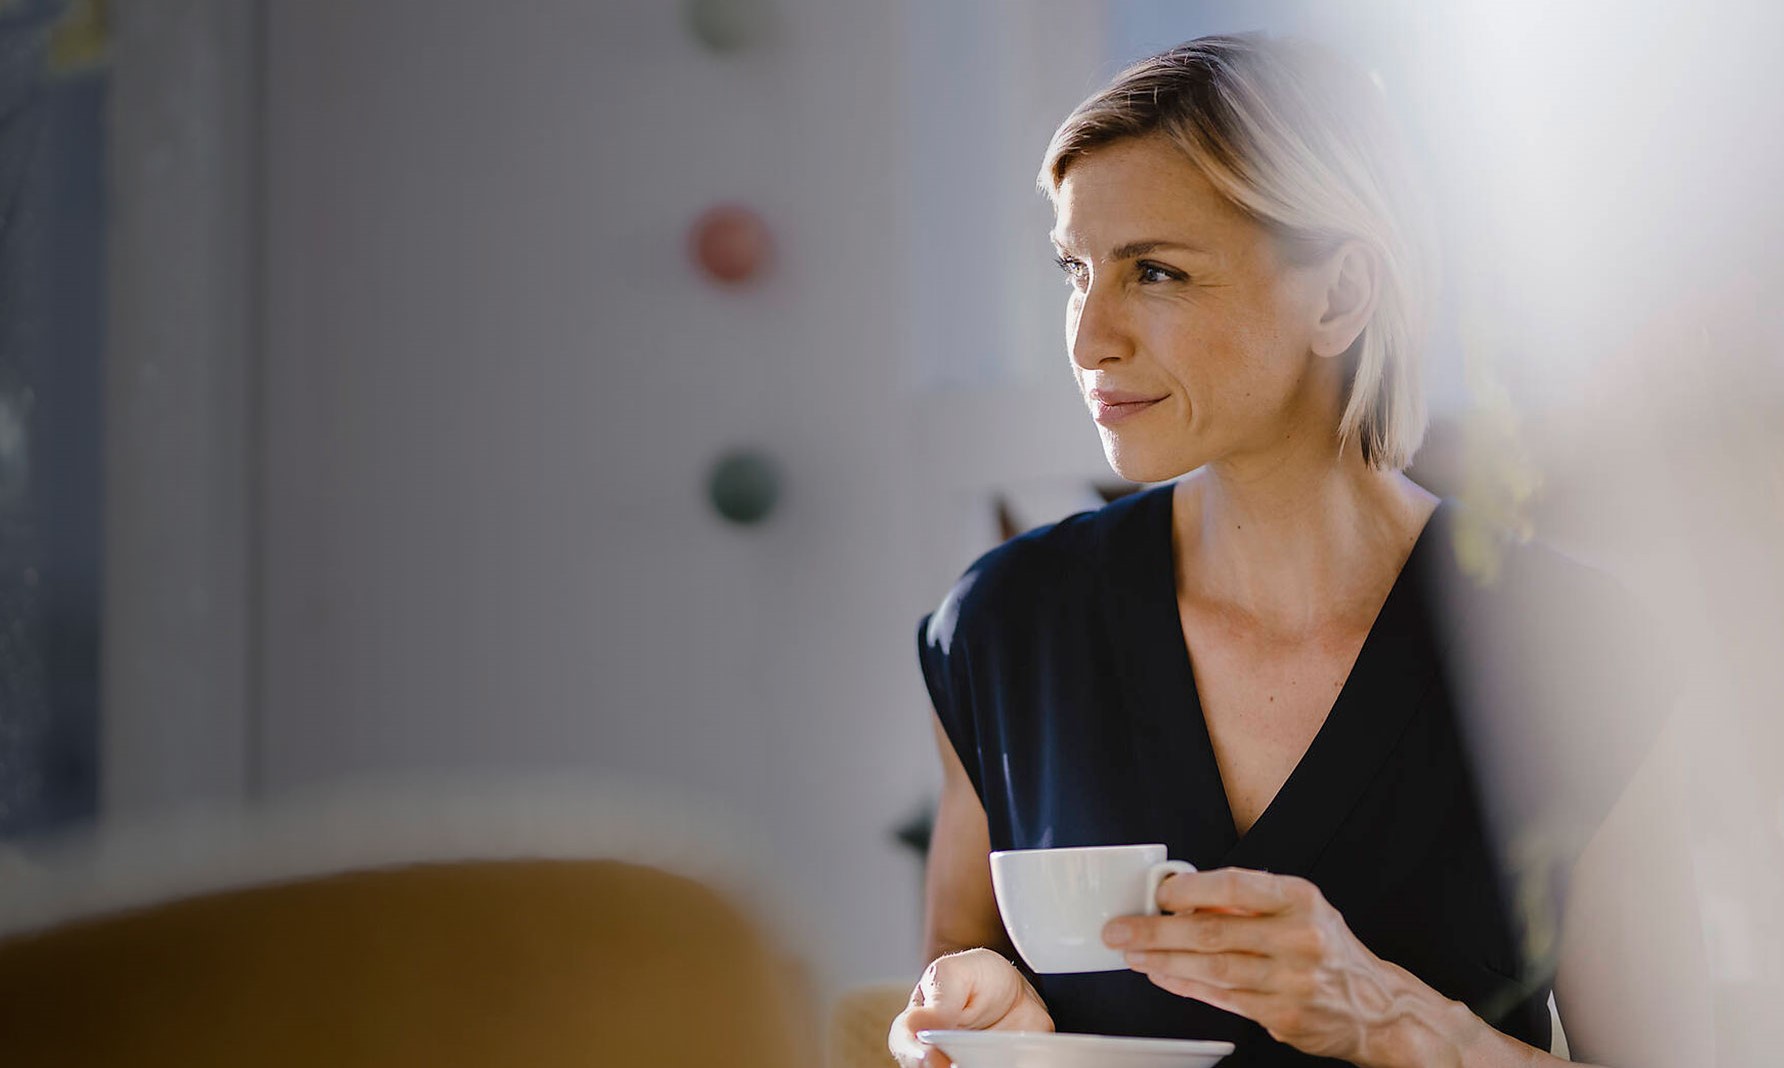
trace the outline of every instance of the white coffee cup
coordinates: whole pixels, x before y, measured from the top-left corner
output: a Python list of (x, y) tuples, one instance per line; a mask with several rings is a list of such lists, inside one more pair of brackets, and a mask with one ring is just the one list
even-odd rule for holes
[(1196, 871), (1191, 863), (1166, 859), (1168, 849), (1162, 843), (997, 851), (990, 854), (994, 893), (1007, 930), (1017, 951), (1036, 973), (1072, 973), (1127, 969), (1123, 951), (1104, 946), (1101, 935), (1104, 924), (1121, 915), (1159, 915), (1156, 896), (1159, 885), (1170, 874)]

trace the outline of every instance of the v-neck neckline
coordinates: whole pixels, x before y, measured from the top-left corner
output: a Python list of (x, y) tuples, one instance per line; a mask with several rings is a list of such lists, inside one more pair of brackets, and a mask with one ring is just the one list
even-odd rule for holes
[(1443, 500), (1425, 523), (1388, 592), (1325, 719), (1273, 797), (1244, 835), (1239, 835), (1206, 722), (1178, 603), (1174, 532), (1175, 482), (1157, 489), (1130, 534), (1141, 541), (1124, 552), (1132, 568), (1121, 588), (1128, 600), (1119, 614), (1122, 686), (1135, 727), (1136, 757), (1147, 764), (1165, 758), (1181, 775), (1148, 776), (1152, 799), (1167, 827), (1180, 822), (1195, 826), (1189, 859), (1199, 866), (1240, 866), (1305, 875), (1397, 741), (1433, 674), (1434, 664), (1420, 630), (1427, 623), (1417, 595), (1426, 556), (1449, 502)]

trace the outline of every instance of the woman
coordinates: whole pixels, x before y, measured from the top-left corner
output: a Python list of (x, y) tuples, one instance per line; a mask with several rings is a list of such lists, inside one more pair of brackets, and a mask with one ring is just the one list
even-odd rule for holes
[[(1136, 65), (1078, 108), (1053, 137), (1040, 178), (1057, 211), (1053, 240), (1069, 284), (1066, 337), (1076, 376), (1114, 470), (1133, 482), (1176, 481), (1013, 540), (975, 563), (918, 634), (945, 778), (929, 866), (927, 935), (933, 960), (890, 1038), (905, 1066), (946, 1064), (914, 1039), (921, 1028), (1008, 1028), (1233, 1040), (1232, 1064), (1490, 1065), (1548, 1063), (1550, 985), (1557, 989), (1574, 1049), (1616, 1065), (1702, 1063), (1707, 1055), (1701, 987), (1678, 994), (1692, 943), (1655, 934), (1692, 927), (1680, 854), (1653, 863), (1666, 812), (1627, 789), (1662, 720), (1655, 677), (1622, 685), (1615, 663), (1559, 673), (1514, 670), (1465, 680), (1445, 657), (1462, 626), (1505, 636), (1491, 664), (1516, 664), (1613, 627), (1617, 643), (1636, 638), (1616, 589), (1585, 568), (1533, 545), (1509, 550), (1492, 585), (1462, 598), (1452, 536), (1458, 513), (1402, 474), (1424, 431), (1416, 361), (1425, 274), (1406, 184), (1375, 86), (1302, 44), (1241, 35), (1199, 39)], [(1115, 920), (1103, 938), (1128, 951), (1129, 971), (1033, 977), (1013, 965), (990, 885), (987, 850), (1158, 841), (1199, 869), (1160, 886), (1161, 917)], [(1618, 706), (1617, 730), (1585, 731), (1570, 708)]]

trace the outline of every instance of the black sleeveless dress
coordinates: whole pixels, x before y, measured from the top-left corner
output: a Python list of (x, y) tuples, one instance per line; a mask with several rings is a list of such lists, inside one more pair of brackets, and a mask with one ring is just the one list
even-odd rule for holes
[[(1458, 505), (1444, 500), (1415, 544), (1322, 728), (1271, 804), (1243, 837), (1237, 835), (1199, 704), (1175, 595), (1169, 483), (1013, 539), (977, 561), (918, 630), (920, 662), (936, 711), (984, 805), (993, 849), (1157, 842), (1203, 870), (1234, 866), (1302, 876), (1316, 883), (1363, 943), (1512, 1036), (1546, 1051), (1551, 1029), (1547, 1007), (1568, 870), (1657, 732), (1668, 690), (1659, 656), (1617, 656), (1643, 647), (1627, 594), (1599, 573), (1535, 544), (1509, 548), (1490, 583), (1464, 577), (1456, 552)], [(1276, 1042), (1247, 1019), (1165, 992), (1132, 971), (1032, 976), (1060, 1031), (1233, 1041), (1232, 1066), (1331, 1064)]]

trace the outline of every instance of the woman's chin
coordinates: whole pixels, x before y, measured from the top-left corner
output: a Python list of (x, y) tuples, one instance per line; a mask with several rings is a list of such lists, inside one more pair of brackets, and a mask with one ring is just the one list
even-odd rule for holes
[(1199, 463), (1184, 463), (1181, 457), (1166, 455), (1158, 452), (1137, 448), (1104, 435), (1104, 449), (1106, 460), (1116, 475), (1126, 481), (1136, 483), (1152, 483), (1168, 481), (1194, 469)]

